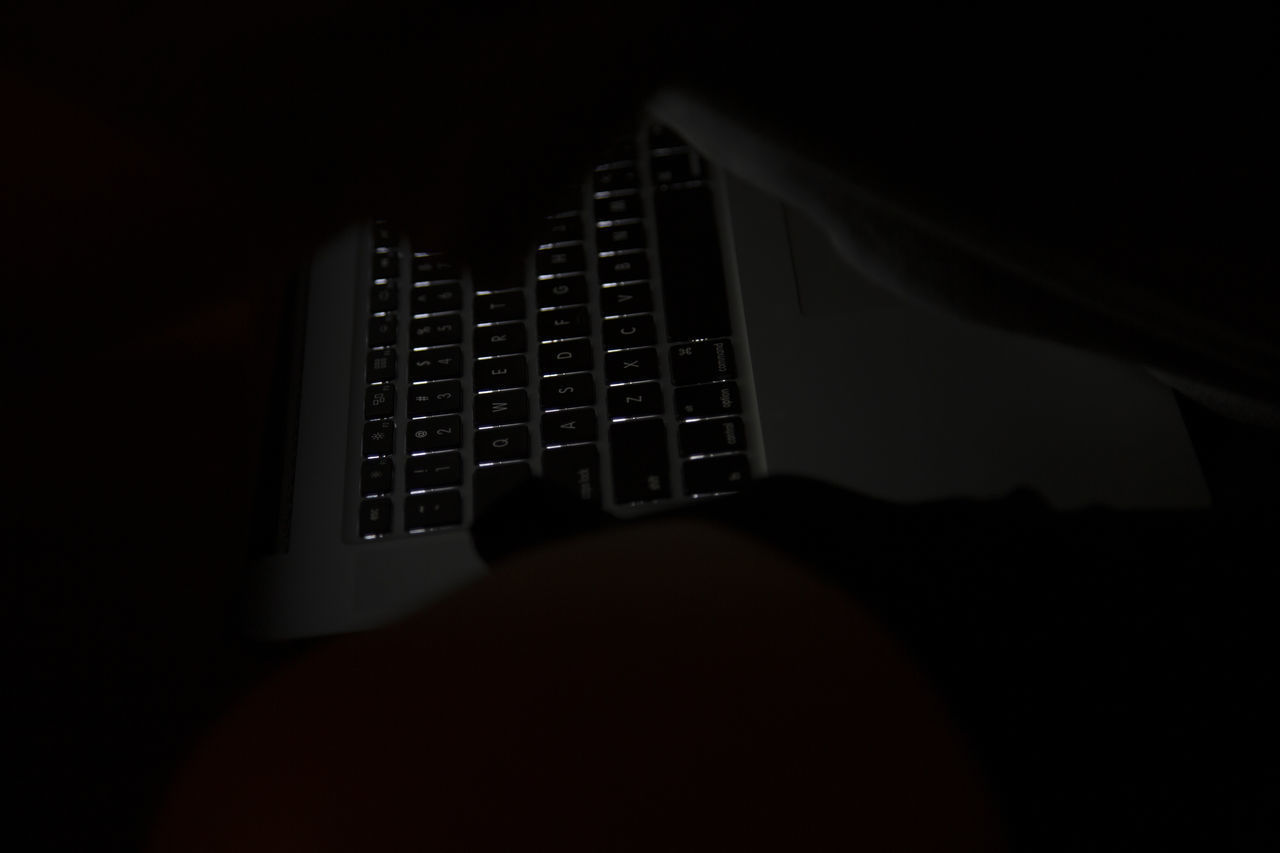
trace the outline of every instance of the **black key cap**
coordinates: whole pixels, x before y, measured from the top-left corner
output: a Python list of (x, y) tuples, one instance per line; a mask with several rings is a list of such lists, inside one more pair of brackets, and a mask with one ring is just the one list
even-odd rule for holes
[(407, 424), (406, 449), (409, 453), (458, 448), (462, 443), (462, 418), (457, 416), (445, 416), (411, 421)]
[(597, 247), (600, 252), (629, 250), (643, 248), (647, 245), (645, 229), (642, 223), (638, 222), (601, 227), (597, 229)]
[(586, 304), (588, 300), (587, 282), (583, 276), (569, 276), (562, 278), (542, 280), (537, 283), (537, 303), (540, 308), (548, 308), (582, 304)]
[(409, 386), (407, 402), (407, 412), (410, 417), (417, 417), (461, 412), (463, 407), (463, 390), (461, 381), (442, 381)]
[(675, 392), (675, 410), (679, 417), (711, 417), (741, 413), (741, 400), (738, 386), (733, 382), (718, 383), (677, 388)]
[(388, 417), (394, 415), (395, 409), (395, 387), (390, 385), (375, 385), (366, 388), (364, 405), (365, 419), (370, 420)]
[(631, 164), (625, 164), (598, 170), (593, 174), (593, 192), (608, 192), (637, 189), (639, 185), (635, 166)]
[(655, 156), (651, 160), (653, 182), (661, 188), (670, 184), (676, 184), (699, 180), (706, 177), (704, 165), (696, 152), (688, 151)]
[(424, 318), (416, 318), (411, 321), (410, 337), (411, 345), (415, 347), (427, 347), (461, 342), (463, 326), (461, 314), (449, 314)]
[(375, 251), (372, 260), (372, 271), (374, 279), (388, 279), (395, 278), (399, 271), (399, 256), (393, 249), (384, 251)]
[(601, 292), (601, 302), (602, 312), (605, 316), (638, 313), (647, 313), (652, 311), (652, 295), (648, 283), (636, 283), (602, 287)]
[(363, 427), (362, 440), (363, 452), (365, 456), (389, 455), (393, 453), (395, 448), (395, 422), (388, 420), (365, 423)]
[(750, 478), (750, 468), (746, 455), (736, 454), (709, 458), (685, 461), (683, 465), (684, 490), (686, 495), (732, 492), (740, 490)]
[(592, 345), (589, 340), (576, 339), (572, 340), (540, 344), (539, 351), (539, 366), (543, 376), (562, 373), (571, 373), (590, 370), (593, 366)]
[(746, 439), (743, 421), (737, 417), (684, 423), (679, 426), (679, 443), (681, 455), (686, 457), (696, 455), (711, 454), (745, 450)]
[(660, 419), (617, 422), (610, 426), (612, 469), (615, 499), (619, 504), (668, 498), (671, 493), (669, 477), (666, 427)]
[(572, 307), (539, 312), (537, 322), (539, 341), (550, 341), (567, 338), (590, 336), (590, 317), (588, 309), (584, 306)]
[(495, 358), (489, 358), (478, 360), (475, 365), (474, 377), (476, 390), (492, 390), (526, 386), (528, 379), (526, 358), (520, 354)]
[(441, 379), (460, 378), (462, 374), (463, 359), (461, 349), (457, 347), (445, 347), (412, 352), (410, 356), (408, 373), (410, 379), (415, 381)]
[(371, 350), (367, 355), (366, 370), (366, 380), (372, 382), (386, 381), (394, 379), (396, 374), (396, 350), (392, 348)]
[(462, 454), (455, 452), (448, 452), (409, 457), (406, 463), (405, 488), (409, 490), (435, 488), (462, 484)]
[(476, 394), (474, 400), (475, 423), (479, 426), (484, 426), (526, 422), (529, 418), (529, 406), (527, 392), (522, 389)]
[(575, 212), (568, 215), (546, 218), (538, 235), (538, 243), (546, 245), (570, 242), (581, 242), (584, 238), (584, 233), (581, 215)]
[(376, 284), (371, 287), (370, 300), (370, 313), (388, 312), (393, 311), (397, 308), (399, 296), (398, 286), (393, 282)]
[(376, 498), (363, 500), (360, 507), (359, 518), (359, 534), (363, 537), (384, 534), (391, 532), (393, 519), (393, 504), (389, 498)]
[(675, 385), (690, 385), (736, 378), (736, 367), (732, 343), (726, 339), (718, 341), (707, 341), (673, 346), (670, 351), (671, 375)]
[(638, 383), (612, 387), (608, 388), (608, 409), (611, 417), (634, 417), (661, 414), (664, 408), (661, 384), (655, 383)]
[(459, 310), (462, 306), (461, 286), (455, 282), (448, 282), (414, 287), (410, 294), (410, 305), (412, 313), (421, 314)]
[(539, 276), (563, 273), (580, 273), (585, 271), (585, 255), (582, 245), (567, 245), (537, 251), (535, 258), (536, 271)]
[(496, 462), (527, 459), (530, 455), (530, 442), (528, 426), (523, 425), (499, 427), (477, 431), (475, 435), (475, 455), (477, 462)]
[(394, 488), (394, 468), (391, 459), (364, 460), (361, 466), (361, 486), (362, 494), (368, 496), (390, 493)]
[(641, 280), (649, 278), (649, 267), (647, 254), (643, 252), (632, 252), (599, 258), (598, 269), (600, 280), (605, 283)]
[(396, 344), (397, 332), (397, 321), (394, 313), (386, 316), (370, 318), (368, 332), (368, 345), (372, 347)]
[(580, 408), (556, 411), (544, 414), (541, 421), (542, 438), (544, 446), (551, 446), (594, 441), (598, 438), (596, 413), (594, 409), (584, 409)]
[(447, 255), (440, 253), (414, 252), (413, 257), (413, 283), (454, 280), (459, 279), (459, 271), (455, 262)]
[(595, 217), (598, 222), (637, 219), (644, 217), (641, 198), (636, 192), (625, 194), (596, 198), (594, 204)]
[(477, 518), (482, 516), (504, 496), (514, 491), (533, 478), (531, 468), (528, 462), (518, 462), (479, 467), (474, 474), (474, 513)]
[(405, 499), (405, 530), (408, 532), (446, 526), (455, 526), (461, 524), (462, 516), (461, 494), (457, 489), (410, 496)]
[(619, 349), (651, 346), (657, 342), (657, 333), (654, 319), (650, 314), (603, 320), (603, 339), (606, 349)]
[(543, 379), (540, 386), (541, 403), (543, 410), (592, 405), (595, 401), (595, 382), (592, 374), (580, 374), (557, 376)]
[(601, 505), (599, 451), (595, 445), (588, 444), (545, 450), (542, 455), (542, 469), (544, 479), (560, 486), (581, 499), (597, 506)]
[(394, 249), (398, 244), (399, 240), (395, 230), (388, 222), (380, 220), (373, 223), (372, 234), (373, 232), (373, 244), (375, 248), (390, 249)]
[(605, 361), (606, 380), (611, 383), (633, 382), (643, 380), (659, 379), (659, 358), (655, 348), (624, 350), (606, 353)]
[(510, 321), (523, 319), (526, 311), (525, 294), (520, 291), (507, 291), (505, 292), (479, 295), (475, 298), (474, 307), (474, 318), (477, 323)]
[(492, 356), (522, 353), (527, 349), (527, 333), (524, 323), (505, 323), (505, 324), (477, 327), (475, 331), (475, 351), (478, 356)]
[(731, 332), (723, 262), (710, 190), (702, 188), (658, 192), (655, 197), (658, 231), (658, 249), (668, 333), (672, 341), (725, 336)]

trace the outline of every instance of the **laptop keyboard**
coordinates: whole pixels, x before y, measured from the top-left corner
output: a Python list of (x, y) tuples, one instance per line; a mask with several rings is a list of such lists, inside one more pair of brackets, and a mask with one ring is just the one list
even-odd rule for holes
[(359, 408), (358, 499), (353, 528), (359, 538), (373, 539), (457, 529), (533, 476), (540, 476), (588, 502), (623, 515), (679, 501), (737, 491), (753, 473), (751, 394), (724, 264), (714, 198), (715, 176), (704, 159), (668, 129), (650, 128), (622, 145), (542, 225), (536, 251), (521, 264), (464, 269), (448, 255), (410, 244), (388, 222), (373, 223), (367, 303), (360, 316), (364, 385)]

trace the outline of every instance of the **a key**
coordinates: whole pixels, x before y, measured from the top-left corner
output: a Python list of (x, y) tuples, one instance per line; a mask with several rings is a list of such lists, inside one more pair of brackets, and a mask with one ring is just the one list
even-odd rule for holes
[(388, 279), (395, 278), (399, 271), (399, 256), (393, 249), (374, 251), (372, 259), (372, 271), (374, 279)]
[(370, 293), (370, 312), (373, 313), (394, 311), (398, 305), (399, 289), (394, 282), (372, 285)]
[(415, 381), (457, 378), (462, 376), (463, 357), (461, 349), (457, 347), (445, 347), (414, 352), (410, 354), (408, 371), (410, 379)]
[(601, 169), (596, 171), (593, 176), (593, 192), (612, 192), (622, 190), (635, 190), (639, 185), (636, 168), (628, 163), (610, 168)]
[(463, 407), (463, 390), (461, 381), (441, 381), (409, 386), (407, 402), (407, 412), (410, 417), (417, 417), (461, 412)]
[(659, 368), (659, 360), (656, 349), (645, 348), (643, 349), (632, 349), (609, 352), (605, 354), (605, 373), (607, 381), (611, 383), (619, 383), (658, 379), (660, 375)]
[(518, 425), (480, 430), (476, 431), (474, 443), (476, 462), (496, 462), (527, 459), (530, 455), (530, 443), (528, 427), (524, 425)]
[(461, 523), (462, 519), (461, 493), (456, 489), (409, 496), (404, 501), (405, 520), (404, 525), (406, 532), (410, 532), (445, 526), (455, 526)]
[(396, 343), (397, 333), (397, 320), (394, 314), (370, 318), (368, 328), (368, 345), (372, 347), (392, 345)]
[(655, 322), (651, 315), (639, 315), (604, 320), (602, 324), (602, 336), (606, 349), (619, 349), (651, 346), (657, 342), (657, 334)]
[(596, 198), (594, 204), (595, 217), (598, 222), (637, 219), (644, 217), (640, 195), (636, 193), (625, 194)]
[(366, 388), (364, 406), (365, 419), (370, 420), (392, 416), (395, 411), (395, 387), (390, 385), (376, 385)]
[(571, 373), (590, 370), (593, 366), (592, 346), (589, 340), (576, 339), (551, 343), (539, 344), (539, 367), (543, 376), (562, 373)]
[(643, 252), (629, 252), (620, 254), (603, 257), (598, 260), (598, 271), (600, 280), (605, 283), (643, 280), (649, 278), (649, 267), (647, 254)]
[(462, 454), (455, 452), (433, 453), (422, 456), (412, 456), (407, 459), (405, 471), (405, 488), (409, 490), (434, 488), (457, 485), (462, 482)]
[(594, 409), (584, 409), (580, 408), (555, 411), (543, 415), (541, 421), (542, 438), (544, 446), (551, 446), (594, 441), (598, 438), (596, 413)]
[(394, 467), (391, 459), (378, 459), (374, 460), (365, 460), (361, 466), (361, 486), (362, 494), (369, 496), (390, 493), (394, 488)]
[(736, 366), (732, 344), (729, 340), (716, 340), (671, 346), (670, 355), (671, 374), (674, 384), (683, 386), (736, 378)]
[(511, 321), (522, 319), (525, 315), (526, 310), (525, 295), (520, 291), (508, 291), (499, 293), (485, 294), (476, 296), (473, 310), (476, 323)]
[(735, 417), (684, 423), (679, 426), (679, 442), (681, 455), (685, 457), (745, 450), (746, 439), (743, 421)]
[(395, 348), (373, 349), (367, 353), (366, 364), (366, 380), (370, 382), (378, 382), (391, 380), (395, 378), (397, 360)]
[(460, 285), (454, 282), (415, 286), (410, 293), (410, 303), (411, 311), (416, 314), (423, 314), (459, 310), (462, 306), (462, 297)]
[(750, 466), (746, 456), (739, 454), (684, 461), (683, 466), (684, 491), (686, 495), (718, 493), (739, 491), (750, 480)]
[(583, 444), (574, 446), (544, 450), (542, 457), (542, 470), (544, 479), (562, 487), (582, 500), (597, 506), (601, 505), (599, 451), (595, 445)]
[(722, 382), (718, 383), (683, 387), (675, 389), (675, 407), (677, 416), (687, 418), (698, 418), (737, 414), (741, 413), (741, 401), (739, 389), (735, 382)]
[(581, 242), (583, 238), (583, 227), (581, 215), (575, 212), (571, 214), (546, 218), (538, 234), (538, 243), (547, 245), (570, 242)]
[(656, 418), (615, 423), (610, 426), (611, 457), (615, 499), (620, 504), (669, 498), (671, 493), (669, 478), (667, 437), (665, 424)]
[(543, 308), (560, 307), (564, 306), (586, 304), (588, 300), (587, 282), (583, 276), (569, 276), (561, 278), (539, 280), (536, 286), (536, 296), (538, 307)]
[(522, 353), (527, 349), (527, 333), (524, 323), (506, 323), (496, 325), (477, 327), (475, 331), (475, 351), (478, 356), (492, 356)]
[(362, 435), (362, 448), (365, 456), (391, 455), (394, 451), (395, 445), (395, 422), (388, 420), (364, 423)]
[(653, 307), (652, 296), (648, 283), (635, 283), (610, 286), (601, 288), (601, 308), (603, 316), (611, 316), (651, 312)]
[(582, 245), (568, 245), (538, 250), (535, 256), (535, 263), (536, 271), (539, 276), (563, 273), (580, 273), (585, 271), (585, 255)]
[(462, 443), (462, 418), (457, 416), (445, 416), (411, 421), (407, 424), (406, 441), (406, 449), (408, 453), (458, 448)]
[(605, 226), (597, 229), (597, 247), (600, 252), (629, 250), (643, 248), (647, 245), (646, 235), (643, 223), (639, 222)]
[(589, 336), (591, 328), (589, 310), (584, 306), (571, 307), (539, 312), (537, 322), (539, 341), (550, 341), (568, 338)]
[(411, 345), (417, 347), (427, 347), (461, 342), (463, 326), (461, 314), (450, 314), (425, 318), (416, 318), (411, 321), (410, 336)]
[(526, 422), (529, 416), (529, 408), (527, 391), (521, 389), (475, 394), (473, 407), (476, 425), (485, 426)]
[(363, 537), (385, 534), (391, 532), (393, 521), (393, 504), (390, 498), (374, 498), (361, 501), (359, 513), (359, 533)]
[(508, 388), (524, 387), (528, 382), (527, 359), (521, 355), (500, 357), (480, 359), (475, 363), (474, 374), (475, 386), (477, 390), (494, 390)]
[(540, 386), (541, 405), (544, 410), (592, 405), (595, 401), (595, 380), (591, 374), (582, 373), (544, 378)]
[(413, 268), (413, 283), (453, 280), (459, 278), (459, 271), (455, 262), (447, 255), (440, 253), (414, 252), (412, 260)]
[(635, 417), (661, 414), (664, 408), (662, 389), (660, 383), (650, 382), (616, 386), (608, 388), (608, 409), (611, 417)]

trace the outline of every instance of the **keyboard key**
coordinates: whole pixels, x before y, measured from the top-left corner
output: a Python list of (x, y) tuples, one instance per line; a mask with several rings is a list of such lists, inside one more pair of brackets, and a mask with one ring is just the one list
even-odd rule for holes
[(410, 299), (411, 311), (416, 314), (423, 314), (459, 310), (462, 306), (461, 286), (455, 282), (416, 286), (411, 290)]
[(535, 257), (535, 264), (537, 275), (542, 276), (563, 273), (581, 273), (585, 271), (585, 255), (582, 245), (566, 245), (537, 251)]
[(539, 341), (552, 341), (566, 338), (585, 337), (590, 335), (591, 326), (589, 310), (584, 305), (539, 312), (537, 321)]
[(612, 192), (622, 190), (636, 190), (639, 185), (636, 168), (633, 164), (625, 163), (624, 164), (598, 170), (593, 175), (593, 192)]
[(409, 362), (409, 378), (416, 381), (442, 379), (460, 378), (462, 374), (463, 359), (461, 349), (457, 347), (446, 347), (412, 352)]
[(431, 383), (411, 385), (408, 391), (407, 412), (410, 417), (457, 413), (463, 410), (463, 390), (461, 381), (440, 381)]
[(542, 470), (544, 479), (560, 486), (574, 494), (582, 500), (597, 506), (601, 505), (599, 451), (595, 445), (586, 444), (545, 450), (542, 455)]
[(475, 351), (478, 356), (492, 356), (522, 353), (527, 349), (527, 333), (524, 323), (507, 323), (491, 326), (477, 327), (475, 331)]
[(594, 206), (595, 217), (597, 221), (608, 221), (638, 219), (643, 217), (643, 211), (641, 197), (636, 193), (619, 194), (595, 199)]
[(499, 427), (477, 431), (475, 435), (475, 454), (477, 462), (496, 462), (527, 459), (530, 455), (530, 442), (528, 426), (523, 425)]
[(459, 278), (459, 270), (455, 262), (448, 256), (442, 253), (414, 252), (412, 262), (413, 283), (455, 280)]
[(395, 278), (399, 272), (399, 255), (393, 250), (388, 249), (384, 251), (375, 251), (372, 260), (372, 271), (374, 279), (386, 279)]
[(647, 254), (643, 252), (632, 252), (599, 258), (598, 271), (600, 279), (603, 283), (642, 280), (649, 278), (649, 268)]
[(543, 379), (540, 387), (541, 405), (544, 410), (593, 405), (595, 401), (595, 380), (591, 374), (580, 374), (557, 376)]
[(712, 198), (707, 188), (664, 191), (654, 195), (658, 232), (658, 244), (667, 327), (670, 339), (676, 341), (725, 336), (731, 332), (724, 270)]
[(743, 421), (736, 417), (680, 424), (679, 429), (679, 443), (681, 455), (685, 457), (745, 450), (746, 439)]
[(476, 394), (474, 400), (475, 423), (479, 426), (485, 426), (526, 422), (529, 418), (529, 406), (527, 392), (522, 389)]
[(655, 156), (651, 159), (651, 167), (654, 183), (660, 187), (666, 185), (684, 183), (706, 178), (705, 169), (699, 154), (690, 150)]
[(455, 452), (431, 453), (426, 455), (409, 457), (406, 463), (405, 486), (406, 490), (425, 489), (457, 485), (462, 483), (462, 454)]
[(396, 366), (397, 360), (395, 348), (375, 349), (367, 353), (366, 366), (366, 380), (370, 382), (376, 382), (392, 380), (396, 375)]
[(602, 314), (606, 316), (651, 312), (653, 308), (651, 291), (648, 283), (637, 283), (602, 287), (601, 292), (601, 304)]
[(474, 307), (474, 318), (477, 323), (510, 321), (523, 319), (526, 312), (525, 294), (520, 291), (507, 291), (505, 292), (479, 295), (475, 298)]
[(517, 462), (479, 467), (474, 474), (474, 512), (476, 517), (481, 517), (497, 502), (533, 478), (531, 468), (528, 462)]
[(661, 414), (664, 408), (662, 388), (659, 383), (651, 382), (615, 386), (608, 389), (608, 409), (611, 417), (635, 417)]
[(391, 532), (393, 520), (393, 503), (388, 497), (362, 500), (359, 515), (359, 533), (362, 537), (385, 534)]
[(572, 340), (540, 344), (539, 351), (539, 368), (544, 376), (563, 373), (571, 373), (590, 370), (593, 366), (592, 344), (590, 340), (576, 339)]
[(373, 232), (373, 244), (375, 248), (388, 249), (394, 249), (398, 244), (399, 240), (396, 231), (388, 222), (381, 220), (373, 223), (372, 234)]
[(393, 453), (395, 448), (395, 421), (385, 420), (366, 423), (363, 427), (362, 438), (363, 454), (367, 456), (389, 455)]
[(397, 320), (394, 313), (386, 316), (370, 318), (368, 330), (368, 345), (371, 347), (392, 345), (396, 343), (397, 335)]
[(361, 486), (362, 494), (368, 496), (390, 493), (394, 488), (394, 468), (391, 459), (364, 460), (361, 466)]
[(546, 308), (586, 304), (588, 300), (588, 293), (586, 279), (581, 276), (570, 276), (562, 278), (541, 280), (536, 285), (536, 295), (538, 307)]
[(604, 320), (602, 325), (603, 331), (602, 336), (606, 349), (619, 349), (651, 346), (657, 342), (657, 334), (655, 322), (651, 315), (638, 315)]
[(605, 370), (607, 382), (618, 383), (659, 379), (659, 359), (656, 349), (648, 348), (646, 349), (634, 349), (609, 352), (605, 354)]
[(732, 343), (726, 339), (718, 341), (707, 341), (673, 346), (670, 351), (671, 374), (674, 384), (683, 386), (736, 378), (736, 367)]
[(610, 426), (611, 456), (615, 498), (618, 503), (628, 503), (669, 498), (671, 493), (668, 465), (668, 450), (665, 424), (659, 419), (617, 422)]
[(449, 314), (432, 317), (412, 319), (410, 333), (411, 345), (417, 347), (427, 347), (461, 342), (463, 326), (461, 314)]
[(445, 416), (411, 421), (407, 424), (406, 449), (409, 453), (458, 448), (462, 443), (462, 418), (457, 416)]
[(477, 390), (492, 390), (508, 388), (523, 387), (527, 384), (528, 375), (526, 358), (520, 354), (495, 358), (480, 359), (476, 362), (474, 374), (475, 386)]
[(547, 218), (539, 231), (537, 239), (538, 243), (547, 245), (559, 243), (574, 242), (580, 243), (584, 238), (582, 219), (578, 212), (567, 215)]
[(461, 493), (457, 490), (431, 492), (426, 494), (410, 496), (405, 499), (405, 522), (404, 527), (407, 532), (445, 526), (455, 526), (461, 524), (462, 514)]
[(675, 392), (675, 407), (677, 415), (681, 417), (710, 417), (737, 414), (741, 413), (741, 401), (738, 386), (733, 382), (718, 383), (677, 388)]
[(397, 308), (399, 296), (398, 286), (393, 282), (376, 284), (371, 287), (370, 300), (370, 313), (387, 312), (393, 311)]
[(598, 438), (596, 413), (594, 409), (581, 408), (555, 411), (543, 415), (541, 421), (542, 438), (544, 446), (589, 442), (594, 442)]
[(684, 490), (686, 495), (732, 492), (740, 490), (750, 478), (750, 469), (747, 456), (738, 454), (691, 460), (683, 463)]
[(600, 252), (629, 250), (643, 248), (647, 245), (645, 229), (643, 223), (637, 222), (606, 226), (597, 229), (597, 247)]
[(364, 408), (365, 418), (370, 420), (392, 416), (395, 411), (395, 387), (390, 385), (375, 385), (367, 388), (365, 392)]

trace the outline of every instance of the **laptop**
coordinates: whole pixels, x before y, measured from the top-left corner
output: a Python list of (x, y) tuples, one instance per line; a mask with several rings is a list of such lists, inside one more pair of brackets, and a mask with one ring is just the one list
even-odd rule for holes
[(858, 276), (835, 250), (823, 223), (741, 167), (729, 172), (706, 150), (731, 147), (749, 132), (679, 96), (664, 100), (545, 217), (522, 267), (468, 268), (430, 244), (412, 242), (388, 221), (357, 222), (315, 255), (301, 285), (293, 347), (282, 360), (292, 381), (281, 416), (281, 465), (272, 474), (272, 549), (253, 568), (248, 630), (258, 638), (289, 639), (359, 631), (391, 623), (488, 574), (469, 527), (514, 489), (538, 477), (595, 510), (628, 519), (735, 492), (755, 478), (781, 473), (809, 476), (890, 501), (993, 496), (1030, 485), (1056, 506), (1187, 507), (1208, 505), (1208, 493), (1172, 394), (1143, 372), (1093, 355), (977, 326), (902, 300)]

